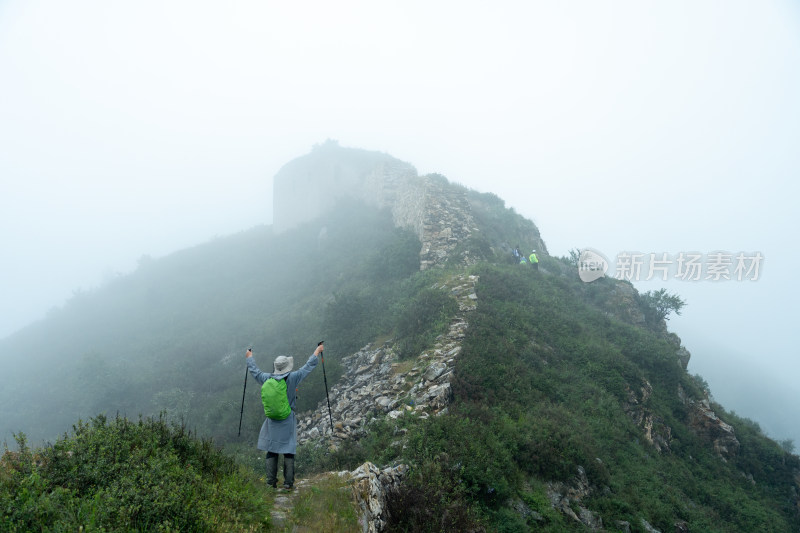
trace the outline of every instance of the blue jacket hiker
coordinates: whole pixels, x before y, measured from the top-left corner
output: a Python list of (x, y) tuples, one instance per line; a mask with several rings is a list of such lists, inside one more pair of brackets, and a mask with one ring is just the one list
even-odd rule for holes
[(297, 445), (297, 434), (295, 413), (296, 389), (300, 382), (307, 377), (319, 362), (318, 354), (323, 350), (323, 346), (319, 345), (303, 367), (298, 370), (292, 371), (294, 358), (285, 356), (278, 356), (275, 361), (272, 373), (262, 372), (253, 360), (251, 348), (247, 351), (246, 356), (247, 366), (250, 373), (257, 382), (262, 385), (270, 378), (286, 379), (286, 392), (291, 411), (288, 417), (282, 420), (266, 418), (261, 428), (258, 440), (258, 449), (267, 452), (266, 459), (267, 484), (275, 488), (277, 484), (278, 454), (284, 454), (284, 482), (282, 488), (287, 489), (292, 489), (294, 482), (294, 457)]

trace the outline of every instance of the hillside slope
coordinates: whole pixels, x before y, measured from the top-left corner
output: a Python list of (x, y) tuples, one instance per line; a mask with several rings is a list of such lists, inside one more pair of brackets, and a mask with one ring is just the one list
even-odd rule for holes
[[(419, 243), (409, 232), (394, 228), (387, 213), (358, 204), (344, 204), (336, 216), (275, 236), (269, 227), (256, 228), (154, 260), (143, 262), (137, 271), (95, 291), (79, 294), (45, 319), (0, 342), (0, 359), (4, 370), (0, 378), (0, 439), (11, 441), (11, 432), (24, 431), (33, 443), (54, 439), (81, 417), (85, 419), (101, 412), (126, 415), (155, 414), (162, 410), (221, 442), (236, 436), (244, 370), (241, 355), (249, 345), (260, 356), (290, 353), (298, 357), (308, 356), (325, 330), (332, 346), (348, 350), (348, 339), (354, 335), (357, 343), (365, 343), (370, 332), (334, 331), (336, 302), (360, 297), (361, 287), (368, 287), (375, 294), (397, 291), (396, 284), (417, 271)], [(324, 395), (321, 376), (313, 375), (301, 397), (301, 406), (312, 406)], [(260, 426), (256, 388), (251, 387), (244, 427)], [(333, 353), (327, 361), (330, 380), (339, 377), (338, 357)], [(319, 240), (320, 228), (328, 229), (325, 238)]]
[[(399, 530), (428, 531), (479, 529), (554, 531), (596, 529), (615, 531), (795, 531), (799, 523), (800, 460), (763, 435), (755, 422), (740, 418), (709, 402), (703, 386), (685, 372), (685, 351), (675, 336), (639, 323), (629, 287), (609, 278), (588, 286), (557, 260), (545, 259), (541, 273), (516, 265), (480, 265), (471, 270), (476, 308), (452, 312), (450, 329), (419, 354), (404, 354), (402, 336), (362, 350), (349, 359), (347, 380), (332, 389), (335, 429), (330, 432), (326, 404), (320, 404), (301, 424), (301, 467), (308, 472), (355, 467), (363, 461), (414, 465), (405, 487), (391, 498), (387, 520)], [(442, 272), (434, 288), (459, 299), (471, 294), (462, 274)]]
[(262, 369), (283, 352), (304, 361), (318, 340), (326, 340), (326, 371), (337, 421), (330, 430), (322, 373), (316, 371), (301, 386), (298, 403), (304, 442), (297, 459), (300, 474), (351, 469), (368, 460), (380, 466), (404, 463), (411, 466), (403, 485), (389, 496), (385, 526), (391, 531), (552, 531), (600, 529), (611, 531), (796, 531), (800, 526), (800, 460), (763, 435), (756, 424), (711, 403), (701, 385), (685, 371), (687, 352), (663, 324), (646, 321), (647, 309), (630, 284), (609, 279), (583, 284), (568, 262), (542, 255), (539, 272), (510, 261), (509, 246), (540, 241), (534, 225), (507, 208), (495, 195), (475, 193), (437, 176), (423, 178), (461, 201), (448, 203), (429, 197), (426, 205), (468, 207), (473, 226), (465, 239), (452, 241), (436, 266), (420, 271), (423, 244), (413, 228), (398, 228), (391, 210), (344, 198), (326, 214), (278, 234), (263, 226), (141, 264), (137, 271), (93, 292), (80, 294), (46, 319), (0, 342), (0, 435), (10, 442), (12, 432), (24, 431), (32, 443), (51, 441), (78, 421), (100, 414), (165, 414), (226, 448), (256, 470), (263, 468), (263, 457), (253, 449), (263, 415), (256, 386), (247, 387), (242, 436), (237, 437), (246, 347), (252, 346)]

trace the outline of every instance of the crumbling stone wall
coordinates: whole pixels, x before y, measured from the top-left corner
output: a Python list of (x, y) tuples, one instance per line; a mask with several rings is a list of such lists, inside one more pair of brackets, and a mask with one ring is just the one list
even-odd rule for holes
[(450, 258), (460, 242), (464, 242), (476, 229), (470, 205), (466, 197), (466, 191), (462, 189), (451, 185), (440, 178), (434, 177), (426, 177), (427, 195), (422, 212), (422, 231), (418, 235), (422, 243), (420, 255), (421, 262), (419, 267), (423, 270), (443, 264)]
[(274, 178), (274, 230), (284, 231), (312, 219), (335, 207), (337, 200), (346, 197), (351, 197), (378, 208), (389, 208), (396, 226), (412, 229), (423, 244), (420, 251), (420, 270), (443, 265), (449, 259), (459, 243), (468, 238), (476, 228), (465, 189), (452, 185), (440, 176), (419, 176), (413, 166), (382, 153), (342, 148), (332, 141), (316, 148), (309, 154), (287, 163)]
[(478, 306), (475, 286), (479, 278), (473, 275), (460, 274), (445, 282), (438, 288), (449, 293), (459, 303), (459, 311), (453, 319), (447, 332), (439, 337), (431, 348), (424, 351), (414, 360), (399, 362), (391, 339), (380, 346), (368, 346), (341, 360), (346, 374), (328, 391), (332, 416), (328, 412), (327, 400), (320, 402), (315, 410), (298, 416), (298, 443), (303, 444), (323, 438), (335, 446), (347, 439), (357, 439), (364, 435), (366, 426), (371, 418), (384, 413), (394, 419), (407, 414), (424, 418), (446, 412), (452, 395), (450, 382), (456, 359), (461, 351), (461, 344), (466, 334), (469, 314)]

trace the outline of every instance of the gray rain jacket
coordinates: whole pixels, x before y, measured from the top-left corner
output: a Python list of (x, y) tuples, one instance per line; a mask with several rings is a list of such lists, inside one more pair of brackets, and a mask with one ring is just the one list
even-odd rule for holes
[[(318, 364), (319, 358), (312, 354), (304, 366), (298, 370), (290, 372), (286, 378), (287, 386), (287, 395), (291, 409), (290, 415), (285, 420), (274, 420), (266, 417), (261, 428), (257, 446), (259, 450), (284, 454), (296, 454), (297, 441), (296, 420), (295, 415), (296, 389), (300, 382), (307, 377)], [(255, 363), (253, 357), (248, 357), (247, 362), (247, 367), (254, 379), (261, 385), (274, 374), (261, 371)], [(286, 374), (276, 374), (281, 377)]]

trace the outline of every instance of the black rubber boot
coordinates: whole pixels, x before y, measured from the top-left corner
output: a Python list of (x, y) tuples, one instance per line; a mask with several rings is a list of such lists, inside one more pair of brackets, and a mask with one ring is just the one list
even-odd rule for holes
[(278, 457), (278, 453), (267, 452), (266, 459), (266, 474), (267, 484), (275, 489), (277, 486), (277, 477)]
[(292, 489), (294, 484), (294, 460), (295, 462), (294, 454), (284, 454), (284, 469), (283, 467), (284, 480), (283, 487), (287, 489)]

